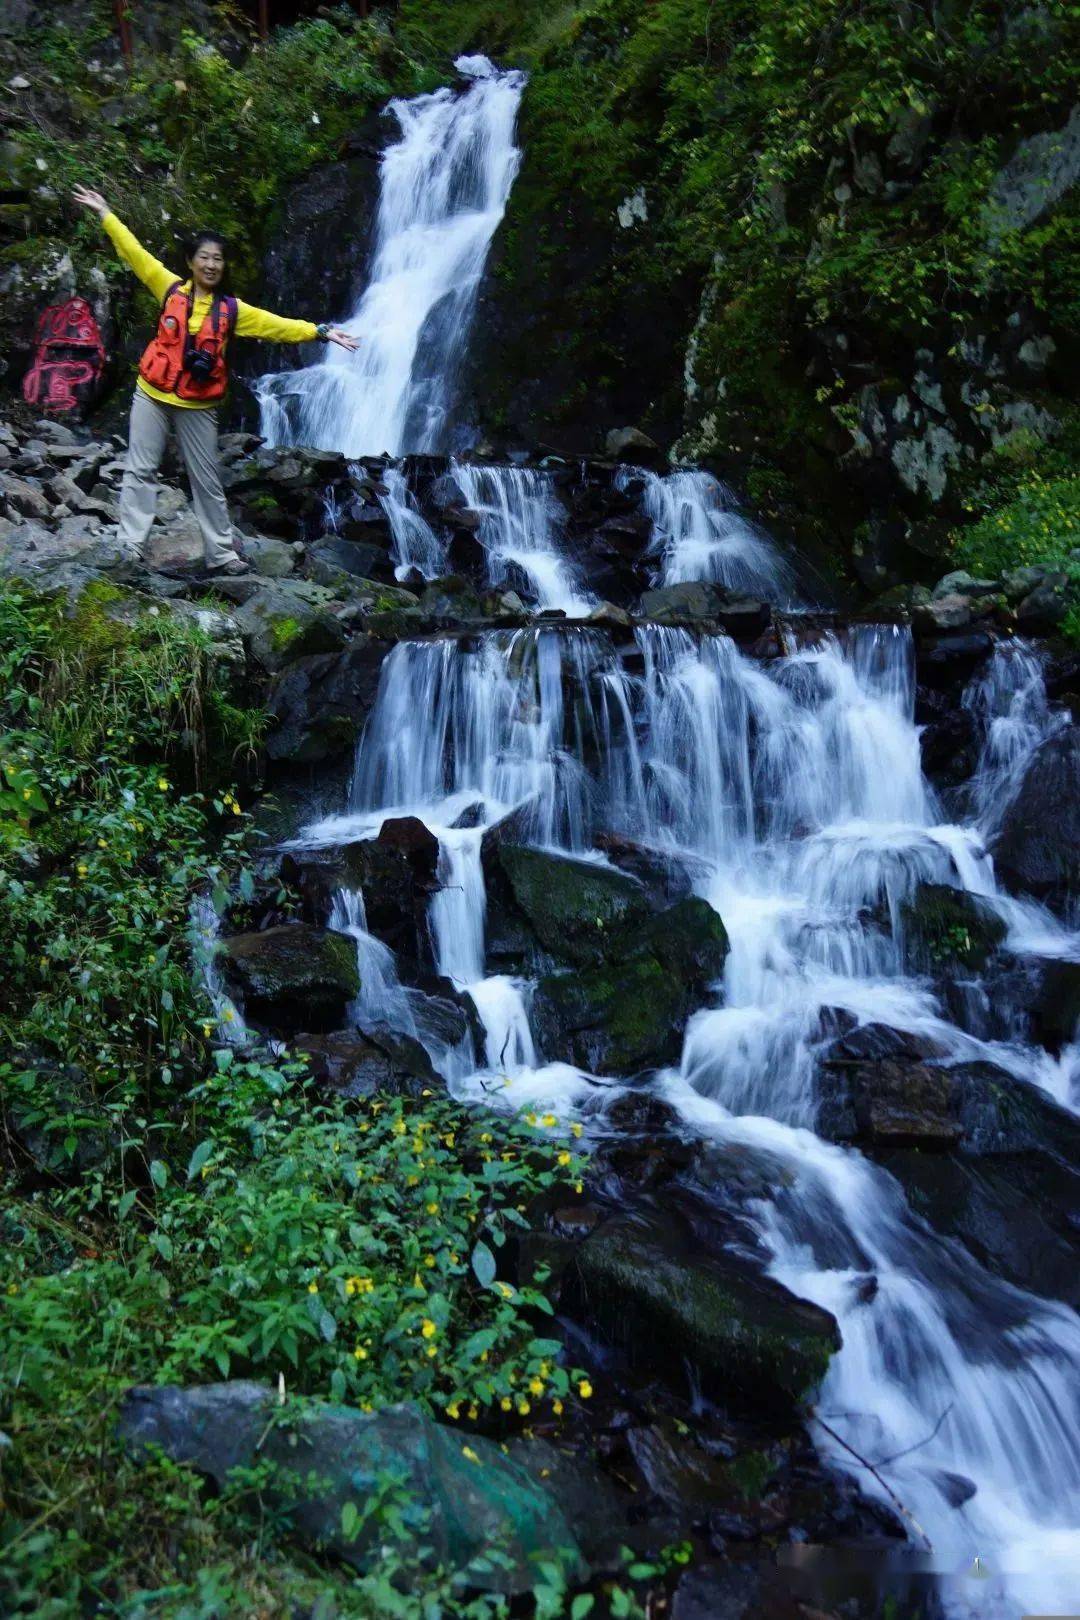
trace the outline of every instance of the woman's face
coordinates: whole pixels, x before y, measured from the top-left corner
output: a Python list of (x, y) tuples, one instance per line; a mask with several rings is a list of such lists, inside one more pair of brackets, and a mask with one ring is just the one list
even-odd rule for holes
[(225, 265), (224, 255), (220, 245), (213, 242), (207, 242), (200, 245), (189, 262), (194, 279), (199, 286), (211, 289), (219, 284), (224, 273)]

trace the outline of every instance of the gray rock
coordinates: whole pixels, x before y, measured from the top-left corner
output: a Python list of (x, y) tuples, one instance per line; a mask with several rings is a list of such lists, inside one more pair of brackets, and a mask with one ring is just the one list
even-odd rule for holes
[(937, 601), (950, 596), (958, 595), (970, 598), (996, 594), (1000, 589), (999, 581), (984, 579), (977, 579), (965, 570), (956, 570), (944, 576), (933, 588), (930, 599)]
[(7, 473), (0, 477), (0, 499), (4, 500), (10, 514), (23, 516), (38, 522), (48, 522), (52, 513), (52, 505), (41, 489)]
[(255, 592), (238, 608), (237, 621), (246, 645), (254, 658), (266, 671), (275, 672), (296, 658), (339, 651), (345, 640), (343, 629), (329, 610), (333, 597), (325, 588), (304, 581), (278, 580)]
[(972, 621), (973, 615), (971, 601), (967, 596), (953, 594), (942, 596), (915, 607), (912, 614), (913, 625), (916, 631), (923, 634), (930, 634), (967, 627)]
[(1005, 572), (1002, 576), (1002, 589), (1007, 601), (1013, 604), (1017, 603), (1030, 594), (1046, 577), (1047, 569), (1036, 566), (1026, 566)]
[[(134, 1453), (156, 1445), (175, 1461), (192, 1465), (224, 1487), (233, 1471), (263, 1461), (273, 1472), (259, 1493), (277, 1511), (286, 1511), (299, 1537), (364, 1571), (379, 1564), (384, 1533), (379, 1512), (368, 1514), (388, 1478), (400, 1479), (409, 1499), (402, 1530), (413, 1542), (413, 1557), (466, 1572), (468, 1586), (512, 1594), (528, 1592), (535, 1582), (538, 1561), (550, 1560), (569, 1583), (589, 1573), (574, 1534), (552, 1492), (543, 1482), (541, 1452), (535, 1478), (529, 1472), (527, 1451), (505, 1457), (495, 1442), (461, 1433), (436, 1423), (413, 1404), (392, 1405), (370, 1414), (314, 1400), (279, 1408), (272, 1391), (254, 1382), (236, 1382), (185, 1389), (175, 1386), (147, 1386), (130, 1391), (117, 1422), (121, 1436)], [(357, 1511), (358, 1527), (350, 1537), (343, 1531), (343, 1511), (350, 1503)], [(483, 1556), (494, 1547), (500, 1552), (498, 1561)]]
[(983, 212), (983, 222), (988, 246), (996, 249), (1007, 232), (1026, 228), (1051, 210), (1080, 179), (1080, 107), (1076, 107), (1061, 130), (1043, 132), (1021, 140), (1009, 161), (993, 180)]
[(1062, 623), (1068, 614), (1069, 605), (1066, 593), (1067, 579), (1065, 575), (1050, 575), (1019, 602), (1016, 610), (1018, 623), (1025, 628), (1042, 629), (1051, 629)]
[(605, 436), (605, 449), (607, 456), (614, 460), (645, 461), (650, 464), (662, 455), (659, 445), (636, 426), (610, 430)]
[(297, 558), (293, 544), (276, 538), (257, 535), (243, 537), (240, 542), (240, 552), (260, 577), (279, 579), (293, 573)]
[(642, 593), (639, 616), (662, 623), (680, 623), (688, 620), (716, 618), (729, 599), (722, 587), (702, 581), (688, 581)]

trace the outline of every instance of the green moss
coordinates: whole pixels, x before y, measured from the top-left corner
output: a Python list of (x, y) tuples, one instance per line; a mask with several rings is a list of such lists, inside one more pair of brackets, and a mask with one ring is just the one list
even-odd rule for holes
[(1007, 930), (1002, 920), (967, 893), (945, 885), (925, 884), (901, 908), (903, 934), (913, 967), (927, 969), (959, 969), (965, 972), (982, 972), (991, 955), (1004, 940)]
[(308, 626), (293, 617), (276, 617), (269, 622), (268, 631), (273, 648), (277, 653), (284, 653), (301, 638)]

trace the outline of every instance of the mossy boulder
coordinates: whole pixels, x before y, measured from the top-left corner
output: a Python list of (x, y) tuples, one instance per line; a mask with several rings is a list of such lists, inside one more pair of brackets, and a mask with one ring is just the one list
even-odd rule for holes
[(303, 581), (280, 580), (256, 591), (237, 609), (236, 621), (250, 655), (268, 672), (275, 672), (297, 658), (340, 651), (344, 644), (344, 631), (331, 612), (332, 593), (319, 586)]
[(925, 883), (901, 909), (901, 923), (904, 946), (909, 967), (917, 971), (936, 973), (982, 973), (1007, 934), (1006, 923), (974, 895), (947, 885)]
[[(383, 1520), (378, 1512), (367, 1514), (390, 1479), (401, 1483), (400, 1532), (417, 1562), (466, 1572), (469, 1586), (513, 1595), (531, 1590), (541, 1561), (553, 1563), (567, 1582), (584, 1578), (589, 1573), (573, 1531), (539, 1467), (531, 1474), (523, 1452), (509, 1458), (495, 1442), (472, 1434), (466, 1447), (459, 1432), (438, 1424), (411, 1402), (369, 1413), (312, 1399), (280, 1408), (273, 1390), (253, 1382), (235, 1381), (186, 1389), (176, 1386), (141, 1386), (130, 1391), (119, 1416), (119, 1432), (133, 1454), (156, 1446), (176, 1462), (192, 1466), (223, 1488), (234, 1471), (262, 1462), (271, 1469), (260, 1499), (288, 1518), (299, 1538), (363, 1571), (375, 1567), (383, 1556)], [(484, 1555), (493, 1548), (500, 1556), (489, 1561)]]
[(501, 892), (513, 917), (557, 961), (578, 966), (599, 963), (610, 953), (613, 938), (631, 925), (646, 920), (652, 909), (647, 891), (635, 879), (598, 864), (511, 843), (493, 842), (490, 852), (485, 848), (485, 865), (488, 869), (490, 905)]
[(705, 901), (692, 896), (639, 925), (616, 936), (609, 961), (568, 973), (548, 975), (537, 984), (533, 1000), (533, 1026), (546, 1058), (566, 1060), (597, 1074), (628, 1075), (678, 1060), (687, 1019), (722, 972), (727, 952), (727, 936), (722, 921)]
[(307, 1030), (318, 1032), (334, 1029), (343, 1022), (348, 1003), (359, 994), (360, 984), (355, 942), (347, 935), (298, 922), (226, 938), (222, 944), (226, 974), (241, 996), (246, 1014), (280, 1032)]
[(723, 1252), (702, 1257), (691, 1236), (672, 1220), (651, 1217), (642, 1221), (620, 1214), (603, 1223), (578, 1247), (574, 1261), (578, 1304), (591, 1330), (620, 1347), (631, 1360), (650, 1365), (667, 1360), (675, 1344), (710, 1388), (749, 1406), (786, 1412), (808, 1399), (819, 1385), (841, 1340), (835, 1319), (820, 1307), (799, 1299), (773, 1280), (738, 1266)]

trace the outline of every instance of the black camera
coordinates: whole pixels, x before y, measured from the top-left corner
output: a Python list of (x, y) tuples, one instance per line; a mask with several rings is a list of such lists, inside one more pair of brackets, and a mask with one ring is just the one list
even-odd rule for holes
[(215, 355), (191, 345), (186, 351), (184, 362), (185, 369), (195, 382), (202, 384), (211, 381), (215, 365)]

